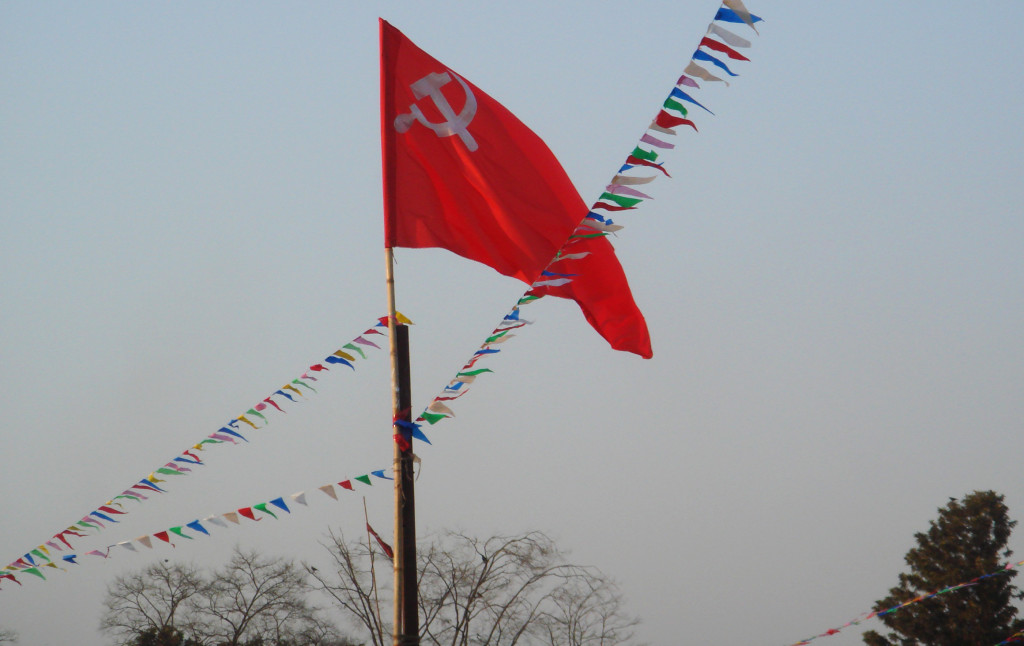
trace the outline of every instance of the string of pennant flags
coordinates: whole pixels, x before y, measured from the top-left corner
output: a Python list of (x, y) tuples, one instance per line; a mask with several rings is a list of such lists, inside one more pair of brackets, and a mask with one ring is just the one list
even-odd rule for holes
[[(139, 481), (85, 515), (80, 519), (6, 566), (7, 571), (21, 571), (51, 562), (50, 553), (73, 549), (72, 541), (99, 533), (110, 524), (120, 523), (118, 518), (132, 511), (127, 502), (141, 503), (154, 494), (167, 493), (166, 484), (171, 477), (191, 474), (195, 467), (206, 466), (199, 454), (209, 446), (250, 441), (243, 435), (242, 423), (255, 430), (269, 426), (274, 413), (284, 414), (287, 407), (318, 391), (308, 383), (318, 381), (318, 375), (329, 371), (330, 367), (345, 366), (354, 370), (356, 361), (368, 358), (367, 351), (382, 348), (371, 339), (375, 335), (387, 335), (387, 317), (381, 317), (376, 324), (319, 362), (312, 365), (298, 377), (288, 382), (212, 433), (183, 451)], [(396, 312), (396, 318), (403, 323), (412, 323), (404, 315)]]
[[(478, 377), (493, 370), (475, 365), (483, 358), (501, 352), (497, 346), (515, 337), (513, 331), (533, 323), (521, 318), (520, 308), (543, 297), (545, 289), (570, 284), (573, 274), (552, 269), (556, 264), (581, 259), (589, 252), (574, 253), (573, 245), (583, 240), (611, 235), (624, 228), (609, 217), (610, 213), (633, 210), (651, 197), (637, 188), (669, 174), (658, 155), (676, 146), (665, 139), (678, 134), (674, 128), (685, 126), (697, 131), (686, 103), (714, 114), (681, 87), (700, 89), (697, 78), (707, 82), (723, 81), (698, 63), (709, 63), (732, 77), (737, 76), (717, 54), (739, 62), (749, 60), (733, 48), (749, 48), (752, 43), (725, 28), (721, 23), (746, 24), (756, 32), (755, 24), (763, 19), (748, 12), (741, 0), (724, 0), (693, 55), (648, 128), (561, 250), (452, 379), (413, 422), (396, 420), (395, 441), (405, 449), (413, 438), (430, 443), (421, 428), (421, 421), (431, 425), (455, 415), (450, 403), (463, 396)], [(244, 412), (60, 532), (0, 570), (0, 578), (14, 579), (15, 572), (42, 575), (41, 568), (60, 567), (52, 556), (59, 556), (61, 562), (74, 563), (77, 555), (58, 555), (73, 548), (71, 541), (98, 534), (130, 511), (125, 502), (141, 503), (154, 494), (168, 492), (160, 486), (173, 476), (186, 475), (205, 463), (198, 454), (210, 445), (249, 442), (242, 432), (261, 429), (270, 424), (270, 416), (316, 391), (309, 383), (318, 381), (317, 375), (339, 364), (354, 369), (357, 358), (367, 359), (366, 350), (381, 348), (368, 337), (387, 332), (387, 317), (380, 318), (378, 323)], [(108, 557), (111, 549), (118, 546), (134, 551), (135, 542), (150, 548), (150, 535), (166, 543), (173, 534), (187, 539), (186, 528), (205, 535), (209, 533), (200, 520), (163, 531), (86, 553)], [(247, 509), (270, 513), (271, 506), (280, 509), (285, 500), (281, 497)], [(237, 523), (237, 515), (256, 520), (241, 509), (226, 519)], [(398, 312), (397, 322), (407, 324), (411, 321)], [(661, 175), (636, 175), (649, 169)], [(370, 474), (384, 478), (383, 471), (375, 471)], [(216, 520), (202, 519), (218, 525)], [(325, 493), (333, 495), (333, 487)]]
[[(452, 403), (466, 394), (477, 378), (494, 370), (476, 365), (483, 359), (502, 351), (498, 346), (517, 336), (512, 332), (533, 322), (521, 318), (521, 308), (544, 297), (547, 288), (561, 287), (573, 282), (572, 262), (589, 254), (576, 246), (582, 241), (616, 234), (624, 228), (613, 220), (612, 214), (634, 210), (651, 197), (645, 186), (663, 177), (672, 177), (660, 155), (677, 147), (668, 138), (677, 136), (680, 126), (699, 131), (691, 113), (695, 108), (715, 114), (692, 95), (692, 90), (702, 89), (699, 82), (731, 84), (726, 78), (738, 77), (731, 67), (750, 60), (737, 50), (751, 47), (751, 42), (730, 30), (729, 24), (745, 25), (757, 32), (756, 24), (763, 19), (749, 12), (741, 0), (724, 0), (683, 71), (642, 136), (563, 247), (456, 374), (413, 422), (396, 419), (395, 441), (404, 449), (410, 448), (412, 438), (429, 443), (420, 423), (433, 424), (455, 415)], [(243, 433), (267, 427), (276, 413), (318, 391), (309, 382), (317, 382), (320, 374), (340, 365), (354, 369), (358, 359), (367, 359), (367, 350), (380, 349), (371, 336), (387, 334), (387, 317), (380, 318), (378, 323), (210, 434), (134, 484), (0, 570), (0, 588), (11, 583), (21, 586), (27, 576), (44, 580), (51, 571), (66, 571), (86, 557), (110, 558), (120, 551), (136, 552), (183, 540), (194, 540), (242, 524), (242, 518), (252, 522), (289, 515), (299, 506), (308, 506), (307, 490), (220, 513), (81, 553), (73, 551), (72, 541), (96, 537), (130, 511), (125, 502), (141, 503), (154, 494), (168, 492), (160, 486), (175, 476), (190, 474), (195, 467), (206, 466), (199, 454), (211, 445), (249, 442)], [(1000, 570), (902, 602), (887, 609), (865, 613), (844, 624), (791, 644), (804, 646), (820, 638), (832, 636), (870, 619), (882, 617), (926, 600), (982, 584), (987, 579), (1007, 574), (1023, 566), (1024, 561), (1006, 564)], [(339, 489), (355, 493), (358, 485), (372, 486), (374, 479), (393, 480), (383, 468), (316, 488), (337, 502)], [(998, 644), (1024, 643), (1024, 631), (1019, 631)], [(367, 528), (387, 552), (391, 550), (367, 523)], [(400, 312), (395, 317), (400, 324), (412, 323)]]
[(666, 138), (678, 135), (676, 128), (684, 126), (697, 130), (687, 105), (696, 106), (710, 114), (714, 114), (682, 88), (700, 89), (699, 81), (729, 83), (700, 65), (708, 62), (731, 77), (737, 76), (719, 56), (723, 55), (732, 61), (750, 61), (736, 49), (750, 48), (751, 42), (726, 28), (723, 24), (745, 24), (756, 32), (755, 24), (763, 19), (748, 11), (741, 0), (724, 0), (683, 72), (640, 139), (566, 243), (537, 279), (504, 317), (470, 358), (414, 422), (395, 422), (403, 430), (393, 438), (404, 450), (410, 439), (421, 432), (421, 423), (433, 425), (443, 419), (455, 416), (451, 403), (464, 395), (477, 377), (493, 371), (489, 368), (475, 366), (479, 360), (502, 351), (497, 346), (516, 336), (511, 331), (533, 323), (521, 317), (521, 307), (542, 298), (547, 288), (557, 288), (572, 282), (571, 263), (566, 270), (560, 265), (587, 257), (588, 251), (576, 252), (573, 246), (592, 238), (609, 236), (623, 229), (615, 222), (609, 214), (637, 209), (644, 201), (653, 198), (638, 188), (670, 174), (660, 159), (661, 153), (676, 146)]
[[(897, 612), (902, 609), (933, 598), (960, 590), (976, 586), (991, 578), (1008, 574), (1024, 566), (1024, 561), (1015, 562), (1008, 562), (998, 570), (955, 585), (948, 586), (925, 594), (920, 595), (896, 605), (882, 610), (863, 613), (855, 619), (849, 621), (844, 624), (827, 630), (821, 633), (793, 643), (791, 646), (803, 646), (817, 639), (836, 635), (846, 628), (859, 625), (865, 621)], [(1006, 644), (1024, 642), (1024, 631), (1020, 631), (993, 646), (1002, 646)]]
[[(291, 514), (297, 505), (308, 506), (307, 490), (285, 496), (279, 496), (266, 501), (200, 519), (108, 545), (104, 548), (78, 553), (56, 548), (56, 552), (43, 551), (31, 562), (23, 559), (0, 570), (0, 587), (11, 582), (21, 586), (26, 574), (46, 581), (46, 575), (56, 571), (68, 572), (68, 566), (79, 565), (79, 559), (86, 557), (96, 557), (107, 559), (122, 551), (139, 552), (140, 548), (151, 549), (164, 543), (176, 548), (175, 541), (190, 540), (211, 535), (213, 528), (230, 529), (232, 525), (240, 525), (243, 518), (256, 523), (268, 517), (280, 520), (279, 514)], [(386, 469), (380, 469), (358, 476), (321, 486), (316, 488), (334, 500), (339, 500), (338, 490), (353, 492), (373, 484), (374, 479), (393, 480)]]

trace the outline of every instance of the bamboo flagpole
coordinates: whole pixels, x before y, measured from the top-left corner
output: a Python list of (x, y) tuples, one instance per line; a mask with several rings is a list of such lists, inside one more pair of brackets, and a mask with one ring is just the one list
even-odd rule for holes
[[(392, 382), (392, 422), (394, 467), (394, 588), (392, 633), (394, 646), (419, 643), (418, 607), (417, 598), (413, 458), (410, 427), (411, 421), (411, 385), (408, 334), (408, 327), (398, 322), (396, 305), (393, 248), (386, 240), (386, 279)], [(386, 80), (384, 71), (389, 69), (388, 55), (384, 46), (386, 24), (382, 19), (379, 24), (380, 32), (380, 70), (381, 130), (384, 214), (385, 224), (392, 221), (395, 209), (395, 190), (394, 139), (387, 134), (391, 125), (385, 117), (388, 107), (393, 101), (393, 88)]]
[(394, 589), (392, 634), (394, 646), (419, 645), (419, 634), (416, 559), (415, 500), (411, 432), (407, 429), (411, 422), (411, 384), (408, 325), (399, 324), (396, 307), (393, 250), (386, 247), (386, 276), (388, 303), (388, 320), (392, 374), (392, 403), (394, 450)]

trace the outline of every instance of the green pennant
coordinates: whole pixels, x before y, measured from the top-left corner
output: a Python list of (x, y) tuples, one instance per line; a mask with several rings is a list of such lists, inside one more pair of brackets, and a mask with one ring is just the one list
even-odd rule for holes
[(542, 297), (535, 295), (531, 294), (527, 294), (522, 297), (517, 303), (517, 305), (526, 304), (533, 301), (540, 299)]
[(493, 373), (493, 370), (486, 368), (477, 369), (463, 372), (457, 373), (457, 376), (476, 376), (483, 373)]
[(33, 567), (34, 568), (27, 568), (21, 571), (24, 572), (29, 573), (37, 576), (44, 580), (46, 580), (44, 575), (37, 569)]
[(664, 102), (663, 107), (669, 109), (675, 110), (681, 113), (683, 117), (686, 117), (688, 113), (687, 109), (680, 103), (676, 101), (670, 97)]
[(421, 414), (422, 419), (428, 422), (428, 424), (432, 425), (441, 420), (446, 418), (447, 416), (440, 414), (433, 413), (429, 412), (425, 412)]
[(508, 329), (492, 336), (485, 340), (485, 344), (493, 343), (508, 333)]
[(157, 473), (168, 475), (184, 475), (184, 474), (176, 470), (171, 469), (162, 467), (156, 470), (156, 474)]
[(250, 414), (258, 417), (262, 419), (265, 423), (269, 423), (266, 417), (254, 409), (250, 408), (247, 412), (246, 410), (246, 414)]
[(300, 385), (305, 387), (314, 392), (318, 392), (316, 389), (310, 386), (306, 383), (298, 379), (294, 379), (291, 383)]
[(187, 539), (191, 540), (193, 538), (183, 533), (183, 526), (178, 526), (176, 527), (172, 527), (168, 530), (175, 534)]
[(354, 479), (364, 483), (367, 485), (373, 486), (372, 485), (369, 475), (364, 475), (362, 476), (358, 476), (354, 478)]
[(268, 514), (277, 519), (277, 516), (267, 508), (267, 503), (260, 503), (252, 506), (253, 508), (264, 512)]
[(45, 555), (41, 550), (37, 549), (33, 549), (30, 553), (44, 559), (49, 562), (52, 562), (52, 559)]
[(650, 151), (645, 150), (637, 146), (631, 154), (631, 156), (639, 158), (644, 160), (653, 162), (657, 160), (658, 156), (657, 152), (652, 150)]
[(626, 208), (635, 206), (643, 201), (641, 198), (631, 198), (606, 192), (600, 195), (599, 199), (606, 199)]
[(344, 349), (348, 349), (356, 352), (360, 354), (364, 360), (367, 357), (364, 351), (353, 343), (350, 343), (343, 346)]
[(582, 239), (589, 238), (604, 237), (609, 234), (602, 232), (601, 233), (587, 234), (575, 235), (571, 236), (571, 239)]

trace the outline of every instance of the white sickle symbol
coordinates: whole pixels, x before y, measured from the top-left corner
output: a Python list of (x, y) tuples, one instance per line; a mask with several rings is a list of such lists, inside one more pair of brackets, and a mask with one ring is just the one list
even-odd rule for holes
[[(470, 152), (477, 150), (478, 144), (468, 131), (468, 126), (474, 117), (477, 109), (477, 103), (474, 95), (466, 82), (453, 72), (430, 73), (410, 86), (416, 99), (430, 97), (445, 120), (441, 123), (430, 122), (415, 103), (410, 105), (410, 113), (397, 115), (394, 122), (395, 129), (400, 133), (407, 132), (416, 121), (433, 130), (438, 137), (449, 137), (457, 134)], [(450, 81), (453, 75), (466, 93), (466, 101), (461, 113), (457, 116), (440, 89)]]

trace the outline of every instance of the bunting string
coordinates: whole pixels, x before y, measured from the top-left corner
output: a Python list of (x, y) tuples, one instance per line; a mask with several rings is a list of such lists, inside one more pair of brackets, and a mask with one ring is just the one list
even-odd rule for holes
[(567, 241), (526, 293), (521, 297), (452, 379), (430, 403), (417, 419), (395, 434), (395, 441), (404, 448), (412, 438), (423, 439), (420, 423), (433, 425), (445, 418), (455, 417), (451, 403), (466, 393), (477, 376), (494, 371), (488, 368), (476, 368), (477, 362), (502, 350), (496, 346), (514, 337), (512, 330), (532, 323), (520, 318), (520, 308), (545, 296), (573, 281), (572, 262), (586, 257), (590, 252), (581, 248), (586, 240), (615, 234), (624, 228), (609, 216), (613, 213), (636, 210), (645, 200), (652, 199), (645, 186), (670, 174), (660, 159), (662, 152), (676, 147), (667, 138), (677, 136), (677, 127), (684, 126), (697, 132), (697, 126), (689, 114), (693, 106), (714, 114), (681, 87), (700, 90), (697, 78), (707, 82), (722, 81), (697, 62), (710, 63), (732, 77), (738, 76), (716, 55), (723, 55), (731, 61), (750, 61), (734, 48), (750, 48), (751, 42), (727, 29), (722, 23), (746, 24), (757, 33), (755, 24), (763, 19), (748, 11), (741, 0), (724, 0), (681, 75), (638, 142)]
[[(297, 505), (308, 506), (307, 491), (302, 491), (287, 496), (281, 496), (224, 513), (212, 515), (131, 539), (125, 540), (85, 552), (63, 553), (43, 562), (31, 563), (22, 559), (0, 570), (0, 587), (11, 582), (20, 586), (27, 575), (43, 580), (54, 571), (68, 572), (68, 566), (79, 565), (79, 559), (92, 556), (107, 559), (122, 551), (135, 552), (166, 544), (176, 548), (176, 541), (192, 540), (242, 524), (242, 519), (258, 522), (268, 517), (279, 519), (286, 514), (290, 515)], [(353, 492), (372, 485), (375, 479), (394, 481), (383, 468), (362, 475), (317, 487), (317, 489), (334, 500), (339, 500), (338, 490)]]
[[(865, 621), (893, 613), (912, 605), (946, 594), (981, 584), (987, 579), (1008, 574), (1024, 566), (1024, 560), (1014, 563), (1008, 562), (1000, 570), (979, 576), (959, 584), (945, 587), (926, 594), (920, 595), (911, 599), (883, 610), (863, 613), (855, 619), (821, 633), (793, 643), (791, 646), (804, 646), (819, 638), (832, 636), (838, 634), (844, 629), (852, 626), (856, 626)], [(1024, 641), (1024, 631), (1013, 634), (1006, 640), (999, 642), (996, 646)]]
[[(723, 81), (697, 62), (710, 64), (731, 78), (738, 75), (715, 54), (733, 61), (749, 61), (734, 48), (748, 48), (751, 43), (718, 23), (744, 23), (753, 29), (762, 19), (748, 12), (741, 0), (724, 0), (693, 55), (648, 128), (565, 244), (537, 279), (491, 332), (485, 341), (414, 422), (396, 421), (395, 441), (404, 446), (416, 439), (430, 443), (419, 423), (434, 424), (453, 415), (452, 403), (464, 395), (478, 377), (493, 370), (476, 366), (481, 359), (501, 351), (497, 346), (514, 337), (513, 331), (532, 323), (520, 317), (520, 308), (574, 281), (571, 262), (585, 257), (590, 253), (579, 249), (583, 240), (615, 234), (623, 228), (609, 214), (636, 209), (649, 198), (645, 186), (662, 176), (671, 177), (659, 156), (676, 145), (666, 139), (675, 136), (680, 125), (698, 131), (688, 105), (713, 113), (680, 87), (701, 89), (695, 78), (708, 82)], [(43, 578), (41, 567), (62, 569), (58, 562), (74, 564), (79, 555), (62, 553), (73, 549), (70, 541), (96, 535), (129, 511), (122, 500), (140, 503), (154, 494), (168, 492), (161, 487), (170, 477), (191, 473), (193, 468), (205, 465), (198, 454), (209, 445), (249, 441), (242, 433), (263, 428), (270, 423), (271, 408), (282, 414), (288, 406), (318, 391), (309, 384), (318, 380), (316, 375), (340, 364), (355, 369), (356, 356), (367, 359), (366, 349), (381, 348), (367, 337), (385, 333), (388, 317), (383, 317), (374, 326), (262, 400), (168, 462), (1, 570), (0, 578), (18, 582), (15, 573), (30, 574)], [(168, 544), (172, 535), (190, 540), (186, 528), (198, 534), (210, 534), (203, 522), (219, 526), (225, 521), (238, 523), (238, 515), (256, 521), (255, 510), (274, 516), (270, 506), (281, 510), (285, 500), (281, 497), (217, 517), (210, 517), (86, 553), (107, 558), (112, 548), (121, 547), (135, 552), (137, 544), (149, 549), (153, 537)], [(323, 491), (336, 498), (333, 484)], [(354, 480), (370, 484), (369, 474)], [(396, 315), (400, 323), (412, 323), (401, 314)], [(351, 490), (351, 480), (337, 484)], [(383, 469), (370, 474), (384, 478)]]
[[(128, 514), (132, 509), (125, 504), (129, 501), (140, 504), (155, 494), (167, 493), (166, 483), (175, 476), (189, 475), (196, 468), (205, 465), (199, 454), (209, 446), (224, 444), (236, 445), (249, 440), (243, 435), (244, 431), (260, 429), (269, 425), (273, 415), (286, 413), (286, 408), (318, 391), (309, 383), (318, 381), (318, 375), (329, 371), (331, 367), (346, 366), (354, 371), (356, 361), (369, 358), (367, 352), (382, 347), (372, 340), (373, 335), (387, 335), (387, 317), (381, 317), (376, 324), (319, 362), (312, 365), (298, 377), (288, 382), (218, 429), (179, 454), (140, 480), (11, 563), (6, 567), (20, 570), (52, 564), (57, 553), (73, 549), (72, 541), (98, 534), (110, 525), (121, 522), (118, 517)], [(395, 313), (401, 322), (412, 323), (403, 314)]]

